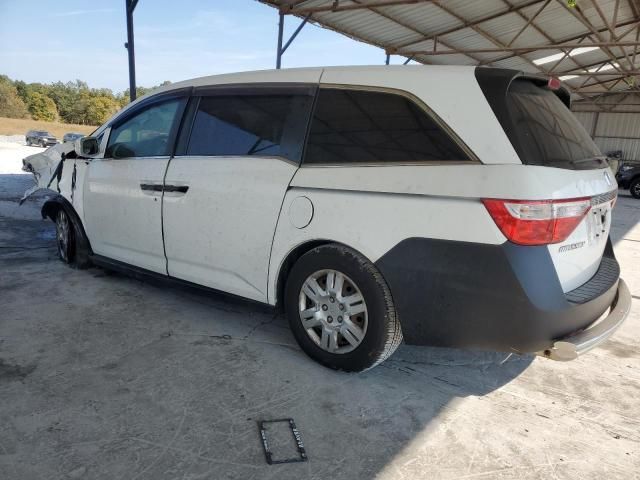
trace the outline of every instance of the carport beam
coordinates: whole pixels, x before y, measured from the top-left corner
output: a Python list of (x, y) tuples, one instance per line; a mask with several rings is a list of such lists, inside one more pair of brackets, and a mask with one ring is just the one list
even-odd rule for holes
[(280, 69), (282, 56), (306, 24), (311, 16), (311, 13), (307, 14), (288, 40), (283, 47), (282, 42), (283, 42), (284, 24), (284, 13), (280, 12), (279, 15), (278, 36), (277, 53), (276, 65), (276, 69)]
[(126, 10), (127, 34), (127, 41), (124, 45), (128, 52), (129, 73), (130, 95), (130, 101), (133, 102), (136, 98), (135, 60), (134, 43), (133, 18), (133, 13), (139, 0), (125, 0)]

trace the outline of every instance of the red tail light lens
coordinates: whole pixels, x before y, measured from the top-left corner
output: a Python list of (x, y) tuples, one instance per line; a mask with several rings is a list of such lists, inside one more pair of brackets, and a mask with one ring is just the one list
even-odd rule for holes
[(505, 236), (513, 243), (524, 245), (542, 245), (563, 242), (572, 233), (591, 208), (591, 202), (590, 197), (559, 200), (536, 200), (532, 201), (522, 200), (482, 199), (483, 203), (496, 224)]

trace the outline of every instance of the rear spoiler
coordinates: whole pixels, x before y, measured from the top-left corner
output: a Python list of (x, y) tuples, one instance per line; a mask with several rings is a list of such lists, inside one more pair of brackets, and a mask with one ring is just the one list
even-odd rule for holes
[[(497, 68), (481, 67), (476, 67), (475, 72), (476, 78), (488, 101), (495, 110), (500, 103), (504, 104), (504, 99), (509, 88), (512, 82), (517, 79), (525, 79), (530, 81), (538, 86), (544, 87), (549, 85), (549, 82), (552, 77), (536, 74), (526, 73), (518, 70)], [(571, 106), (571, 96), (569, 91), (565, 87), (561, 86), (559, 88), (551, 89), (563, 102), (569, 109)]]

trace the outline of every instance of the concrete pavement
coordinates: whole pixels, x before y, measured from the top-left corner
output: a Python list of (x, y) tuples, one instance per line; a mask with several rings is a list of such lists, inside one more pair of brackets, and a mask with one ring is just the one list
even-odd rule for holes
[[(342, 479), (368, 478), (489, 479), (628, 479), (639, 478), (640, 454), (640, 202), (622, 192), (615, 210), (612, 235), (624, 276), (635, 298), (631, 317), (609, 342), (572, 363), (557, 363), (535, 357), (401, 346), (394, 356), (374, 370), (361, 374), (344, 374), (325, 369), (308, 359), (298, 348), (284, 319), (254, 305), (193, 291), (167, 289), (94, 268), (84, 271), (69, 269), (56, 259), (53, 224), (38, 217), (42, 194), (18, 208), (16, 202), (32, 181), (25, 175), (0, 175), (0, 478), (5, 479)], [(265, 461), (256, 421), (290, 416), (296, 421), (310, 461), (271, 467)], [(284, 453), (293, 451), (283, 438), (273, 446)]]

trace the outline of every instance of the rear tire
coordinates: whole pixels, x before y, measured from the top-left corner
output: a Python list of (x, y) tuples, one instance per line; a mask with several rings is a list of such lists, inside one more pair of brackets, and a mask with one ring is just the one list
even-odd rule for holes
[(288, 276), (285, 291), (285, 308), (293, 334), (304, 352), (315, 360), (329, 368), (347, 371), (361, 371), (374, 367), (390, 356), (402, 342), (402, 333), (389, 288), (381, 274), (371, 262), (353, 249), (335, 243), (314, 248), (298, 259)]
[(636, 178), (638, 179), (635, 179), (631, 182), (629, 190), (633, 198), (640, 199), (640, 178)]

